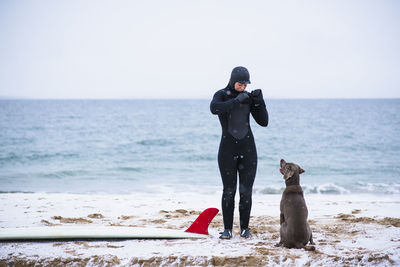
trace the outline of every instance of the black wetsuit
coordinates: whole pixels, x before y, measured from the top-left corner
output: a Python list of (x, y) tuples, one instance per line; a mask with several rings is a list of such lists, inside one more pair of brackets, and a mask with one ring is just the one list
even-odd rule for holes
[(223, 184), (222, 207), (224, 225), (225, 229), (232, 229), (234, 208), (234, 200), (237, 187), (237, 173), (239, 173), (239, 186), (240, 200), (239, 204), (240, 222), (241, 229), (248, 229), (252, 200), (252, 189), (256, 173), (257, 163), (257, 154), (254, 140), (249, 121), (249, 114), (251, 113), (256, 122), (262, 126), (268, 126), (268, 115), (264, 101), (261, 96), (257, 101), (250, 94), (246, 92), (250, 97), (242, 103), (236, 98), (240, 93), (234, 89), (235, 77), (232, 77), (227, 87), (218, 91), (215, 93), (210, 105), (211, 112), (218, 115), (222, 129), (222, 135), (218, 155), (218, 163)]

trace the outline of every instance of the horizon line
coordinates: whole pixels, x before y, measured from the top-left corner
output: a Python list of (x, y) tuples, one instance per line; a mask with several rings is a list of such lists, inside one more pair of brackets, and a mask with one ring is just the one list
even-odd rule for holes
[[(197, 97), (191, 97), (169, 98), (138, 98), (130, 97), (100, 98), (89, 97), (87, 98), (54, 98), (50, 97), (46, 98), (38, 97), (39, 98), (29, 97), (22, 97), (4, 96), (0, 96), (0, 100), (210, 100), (213, 98)], [(400, 99), (400, 95), (399, 97), (311, 97), (275, 97), (263, 98), (267, 100), (269, 99), (272, 100), (362, 100), (383, 99), (381, 100), (388, 99)]]

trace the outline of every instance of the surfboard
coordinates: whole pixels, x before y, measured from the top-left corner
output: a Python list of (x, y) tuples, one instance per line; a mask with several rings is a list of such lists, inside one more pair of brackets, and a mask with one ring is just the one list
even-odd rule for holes
[(0, 240), (4, 241), (19, 240), (54, 240), (73, 239), (77, 240), (86, 239), (181, 239), (192, 238), (190, 239), (206, 238), (209, 236), (208, 231), (208, 226), (219, 211), (217, 208), (208, 208), (201, 213), (188, 229), (184, 231), (181, 230), (158, 228), (129, 227), (119, 226), (59, 226), (35, 227), (7, 228), (0, 228)]

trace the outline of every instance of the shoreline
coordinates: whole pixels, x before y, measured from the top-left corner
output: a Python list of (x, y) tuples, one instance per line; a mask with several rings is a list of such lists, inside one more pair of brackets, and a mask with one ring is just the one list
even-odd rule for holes
[[(249, 239), (239, 238), (238, 199), (237, 195), (233, 231), (234, 237), (230, 240), (220, 240), (218, 232), (223, 229), (221, 210), (209, 226), (210, 237), (203, 240), (145, 240), (141, 239), (131, 240), (24, 242), (0, 242), (0, 265), (21, 264), (59, 265), (78, 266), (86, 265), (115, 266), (172, 266), (252, 266), (256, 265), (319, 266), (348, 265), (383, 266), (400, 264), (400, 195), (377, 196), (373, 195), (305, 195), (309, 213), (308, 219), (312, 230), (316, 248), (315, 252), (273, 247), (279, 240), (279, 204), (281, 195), (266, 195), (254, 194), (250, 225), (253, 237)], [(11, 194), (0, 194), (0, 228), (65, 225), (81, 227), (100, 226), (115, 226), (161, 228), (185, 230), (203, 209), (211, 207), (220, 208), (220, 194), (197, 194), (193, 193), (171, 194), (159, 194), (137, 193), (129, 195), (114, 195), (106, 194), (84, 195), (74, 194), (15, 193)]]

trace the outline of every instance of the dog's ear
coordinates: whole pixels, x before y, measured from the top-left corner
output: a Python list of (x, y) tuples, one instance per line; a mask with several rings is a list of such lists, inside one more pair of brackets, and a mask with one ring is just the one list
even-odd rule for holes
[(280, 167), (282, 168), (286, 165), (286, 161), (283, 159), (281, 159), (280, 162)]
[(301, 174), (305, 172), (305, 170), (301, 168), (301, 167), (297, 165), (299, 169), (299, 174)]

